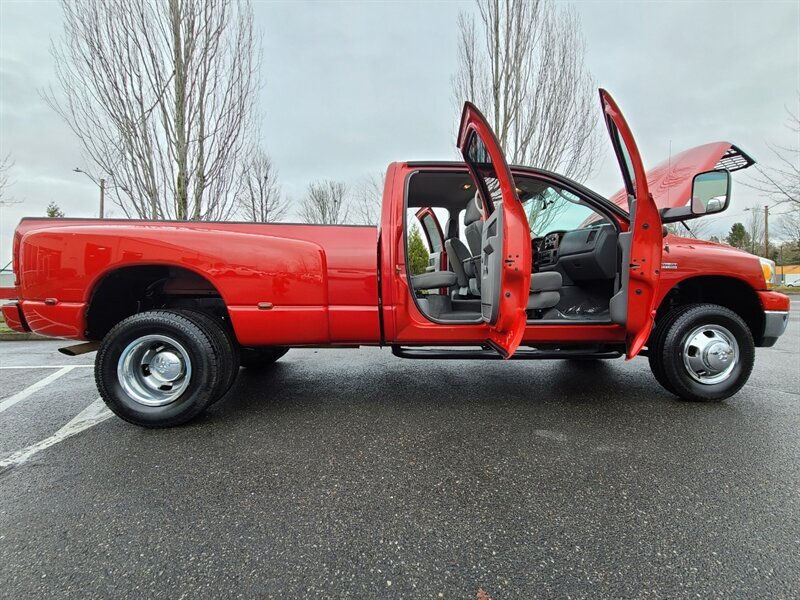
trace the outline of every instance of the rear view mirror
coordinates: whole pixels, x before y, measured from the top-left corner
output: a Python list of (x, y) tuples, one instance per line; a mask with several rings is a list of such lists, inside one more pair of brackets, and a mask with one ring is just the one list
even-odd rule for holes
[(727, 208), (730, 198), (730, 172), (722, 170), (716, 170), (697, 174), (693, 179), (691, 199), (691, 211), (693, 215), (702, 215), (722, 212)]

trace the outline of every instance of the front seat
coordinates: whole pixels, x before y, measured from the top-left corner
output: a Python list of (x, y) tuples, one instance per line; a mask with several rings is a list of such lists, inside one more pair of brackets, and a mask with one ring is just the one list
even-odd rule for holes
[(474, 197), (467, 205), (464, 216), (465, 234), (471, 255), (475, 257), (481, 257), (481, 245), (483, 226), (484, 224), (481, 218), (480, 200), (477, 192)]
[(465, 266), (472, 257), (468, 248), (459, 238), (451, 238), (445, 241), (445, 246), (449, 263), (457, 279), (457, 284), (459, 288), (458, 293), (463, 296), (468, 294), (470, 277), (467, 272)]
[(457, 280), (460, 295), (466, 295), (470, 293), (480, 295), (479, 281), (481, 246), (481, 236), (483, 228), (483, 223), (479, 206), (479, 197), (477, 193), (468, 203), (464, 215), (465, 234), (469, 247), (457, 237), (451, 238), (445, 241), (445, 246), (449, 262), (453, 271), (457, 276)]
[(530, 293), (527, 305), (527, 310), (541, 310), (556, 307), (560, 300), (560, 290), (563, 280), (561, 274), (555, 271), (543, 272), (535, 273), (531, 274)]

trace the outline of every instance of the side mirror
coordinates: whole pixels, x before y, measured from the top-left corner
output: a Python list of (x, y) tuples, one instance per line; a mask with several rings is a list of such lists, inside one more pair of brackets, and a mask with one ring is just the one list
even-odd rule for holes
[(691, 199), (691, 209), (692, 215), (703, 215), (721, 212), (727, 209), (730, 199), (731, 178), (729, 172), (724, 170), (716, 170), (697, 174), (693, 179)]

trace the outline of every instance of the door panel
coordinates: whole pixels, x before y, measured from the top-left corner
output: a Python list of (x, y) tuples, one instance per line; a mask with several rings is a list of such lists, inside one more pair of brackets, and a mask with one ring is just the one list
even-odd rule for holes
[[(445, 242), (444, 235), (438, 219), (433, 209), (428, 206), (419, 210), (415, 215), (421, 225), (422, 232), (427, 242), (429, 250), (429, 259), (427, 271), (444, 271), (449, 270), (448, 260), (444, 242)], [(447, 288), (439, 288), (439, 294), (446, 296), (448, 292)]]
[(436, 270), (445, 270), (447, 267), (447, 262), (443, 232), (437, 217), (431, 208), (427, 207), (421, 209), (415, 214), (421, 225), (422, 232), (426, 239), (431, 255), (436, 255), (440, 257), (441, 263)]
[(501, 233), (503, 229), (503, 210), (494, 210), (486, 221), (482, 232), (481, 255), (481, 310), (484, 321), (490, 324), (496, 323), (498, 319), (502, 289), (502, 284), (501, 280), (503, 252)]
[(482, 236), (481, 295), (482, 315), (489, 328), (488, 343), (506, 358), (512, 356), (524, 335), (527, 320), (525, 310), (528, 300), (531, 270), (531, 254), (530, 235), (525, 214), (516, 193), (516, 187), (499, 142), (485, 119), (475, 106), (468, 102), (464, 105), (458, 139), (458, 144), (482, 198), (487, 217)]
[(619, 236), (622, 261), (620, 291), (611, 299), (610, 310), (612, 320), (625, 325), (627, 333), (626, 339), (627, 359), (635, 357), (644, 345), (653, 327), (656, 308), (656, 288), (658, 284), (663, 241), (662, 237), (660, 216), (653, 197), (649, 192), (646, 174), (638, 149), (627, 122), (611, 96), (601, 88), (600, 97), (605, 120), (622, 173), (627, 194), (630, 220), (630, 231)]

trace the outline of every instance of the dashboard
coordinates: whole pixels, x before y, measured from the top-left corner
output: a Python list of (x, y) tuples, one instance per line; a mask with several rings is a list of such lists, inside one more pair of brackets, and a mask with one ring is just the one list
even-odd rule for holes
[(574, 281), (605, 279), (611, 279), (616, 276), (617, 248), (617, 233), (615, 228), (608, 223), (596, 226), (567, 231), (553, 231), (532, 240), (532, 263), (534, 272), (558, 270)]
[(534, 271), (539, 271), (537, 267), (548, 266), (554, 264), (558, 261), (558, 253), (561, 237), (568, 232), (562, 231), (553, 231), (542, 237), (532, 239), (532, 263), (534, 266)]

